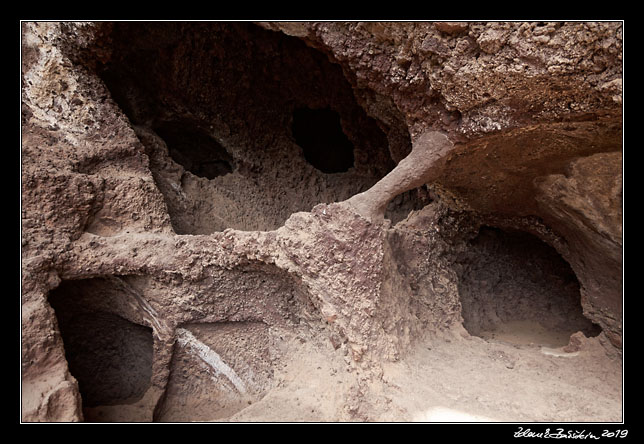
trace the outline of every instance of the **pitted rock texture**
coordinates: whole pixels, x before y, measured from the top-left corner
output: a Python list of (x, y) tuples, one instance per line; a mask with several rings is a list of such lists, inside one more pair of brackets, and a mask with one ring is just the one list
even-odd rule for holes
[[(583, 356), (619, 356), (622, 340), (622, 46), (621, 23), (349, 22), (180, 23), (144, 22), (92, 23), (22, 22), (21, 270), (22, 274), (22, 421), (196, 420), (256, 418), (262, 402), (271, 402), (303, 420), (395, 420), (385, 396), (392, 387), (373, 389), (372, 381), (400, 381), (386, 369), (412, 352), (426, 337), (451, 338), (479, 360), (484, 355), (463, 328), (462, 257), (475, 262), (484, 255), (471, 246), (484, 226), (529, 233), (550, 246), (572, 269), (579, 294), (575, 313), (602, 328), (597, 338), (576, 339)], [(318, 166), (293, 124), (303, 114), (331, 113), (333, 125), (307, 123), (314, 131), (333, 131), (352, 146), (352, 154)], [(94, 373), (119, 368), (118, 352), (122, 337), (132, 336), (145, 357), (136, 362), (141, 371), (118, 391), (97, 385), (87, 392), (83, 387)], [(319, 371), (328, 373), (337, 391), (304, 384), (296, 392), (324, 391), (294, 411), (284, 395), (297, 375)], [(606, 407), (586, 412), (590, 418), (614, 417), (611, 395), (600, 393)], [(429, 136), (442, 140), (441, 150), (420, 152)], [(115, 331), (99, 340), (88, 338), (95, 323), (97, 332)], [(94, 361), (71, 354), (103, 356)], [(529, 409), (533, 418), (552, 420)]]
[[(150, 160), (150, 169), (167, 206), (176, 234), (207, 234), (228, 228), (265, 231), (279, 228), (292, 213), (311, 210), (317, 203), (341, 201), (370, 187), (395, 166), (389, 155), (386, 135), (356, 102), (349, 83), (338, 65), (330, 62), (325, 55), (306, 46), (301, 40), (263, 29), (251, 23), (184, 23), (166, 24), (119, 23), (111, 25), (110, 58), (96, 70), (134, 126)], [(324, 143), (340, 147), (338, 139), (348, 145), (348, 157), (341, 152), (332, 156), (317, 144)], [(316, 158), (327, 159), (321, 165)]]

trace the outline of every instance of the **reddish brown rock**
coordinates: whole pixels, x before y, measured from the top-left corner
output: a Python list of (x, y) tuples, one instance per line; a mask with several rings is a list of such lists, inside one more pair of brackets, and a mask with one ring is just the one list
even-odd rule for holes
[[(465, 276), (473, 294), (489, 294), (489, 288), (509, 290), (565, 285), (560, 294), (579, 294), (578, 309), (602, 330), (600, 342), (619, 355), (622, 333), (622, 23), (349, 22), (245, 23), (117, 22), (87, 23), (23, 22), (22, 31), (21, 269), (22, 273), (22, 421), (155, 420), (187, 418), (180, 405), (191, 405), (197, 419), (208, 419), (209, 393), (217, 399), (217, 418), (230, 418), (285, 382), (284, 368), (313, 350), (323, 350), (341, 400), (329, 399), (343, 414), (306, 410), (309, 418), (369, 419), (369, 411), (391, 411), (366, 382), (383, 374), (383, 363), (399, 361), (427, 334), (464, 338), (461, 297)], [(543, 255), (518, 273), (522, 282), (494, 281), (485, 265), (507, 257), (506, 271), (525, 257), (481, 235), (483, 225), (529, 233), (560, 257), (575, 273), (550, 272)], [(119, 391), (95, 382), (94, 371), (123, 368), (128, 353), (146, 358), (130, 360), (137, 371)], [(133, 349), (121, 349), (124, 335), (131, 335)], [(521, 361), (512, 359), (511, 371), (521, 371)], [(303, 120), (311, 135), (295, 130)], [(526, 252), (527, 256), (548, 250), (542, 246)], [(83, 389), (94, 383), (96, 394)]]

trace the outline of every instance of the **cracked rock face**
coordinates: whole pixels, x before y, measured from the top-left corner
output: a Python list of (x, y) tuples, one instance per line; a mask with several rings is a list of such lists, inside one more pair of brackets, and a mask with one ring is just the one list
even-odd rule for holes
[[(622, 334), (622, 23), (332, 22), (191, 23), (135, 22), (103, 23), (23, 22), (22, 27), (22, 201), (22, 420), (27, 421), (104, 420), (105, 415), (124, 420), (212, 420), (211, 396), (217, 397), (215, 417), (224, 418), (258, 400), (277, 384), (274, 376), (291, 355), (289, 343), (320, 343), (363, 378), (378, 373), (379, 362), (401, 360), (413, 342), (429, 332), (458, 330), (472, 322), (468, 313), (485, 313), (492, 286), (502, 295), (551, 288), (568, 301), (558, 312), (555, 298), (524, 306), (554, 311), (563, 325), (574, 311), (576, 331), (599, 329), (604, 346), (620, 351)], [(513, 279), (512, 267), (523, 266), (533, 256), (535, 267), (522, 267), (519, 279)], [(353, 394), (345, 411), (357, 411)], [(498, 273), (487, 266), (505, 260)]]

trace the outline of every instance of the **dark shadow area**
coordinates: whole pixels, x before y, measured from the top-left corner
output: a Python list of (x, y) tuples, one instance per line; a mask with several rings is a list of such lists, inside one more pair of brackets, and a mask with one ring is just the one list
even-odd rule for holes
[(305, 159), (316, 168), (325, 173), (339, 173), (348, 171), (354, 164), (353, 145), (343, 132), (339, 114), (329, 109), (319, 109), (299, 108), (294, 111), (293, 116), (292, 133), (297, 143), (303, 150)]
[(151, 384), (153, 349), (153, 340), (152, 329), (132, 322), (106, 310), (93, 301), (101, 298), (100, 290), (104, 288), (102, 280), (65, 281), (50, 293), (49, 301), (56, 314), (65, 349), (65, 354), (71, 373), (78, 381), (84, 408), (105, 405), (129, 404), (141, 399)]
[(391, 221), (393, 225), (397, 224), (408, 217), (412, 211), (418, 211), (422, 209), (433, 201), (427, 185), (422, 186), (402, 193), (390, 201), (385, 212), (385, 217)]
[(462, 254), (460, 260), (459, 292), (464, 326), (470, 334), (489, 338), (503, 335), (507, 338), (515, 337), (529, 342), (532, 334), (535, 343), (545, 340), (564, 341), (573, 333), (580, 331), (589, 337), (600, 333), (600, 329), (583, 315), (579, 283), (571, 267), (555, 249), (531, 234), (519, 231), (504, 230), (490, 227), (481, 227), (478, 236), (471, 241), (469, 250)]
[[(303, 40), (247, 22), (117, 22), (105, 27), (105, 40), (97, 42), (97, 51), (111, 54), (92, 68), (104, 82), (114, 100), (130, 121), (144, 147), (156, 185), (164, 197), (175, 233), (184, 234), (206, 234), (230, 228), (244, 230), (271, 230), (279, 228), (292, 213), (311, 210), (316, 204), (342, 201), (372, 186), (395, 166), (389, 148), (392, 139), (398, 147), (410, 147), (409, 134), (396, 125), (375, 119), (364, 111), (356, 97), (347, 72), (330, 55), (311, 47)], [(199, 178), (216, 179), (206, 182)]]
[(187, 120), (163, 122), (153, 129), (165, 141), (171, 158), (196, 176), (212, 179), (233, 172), (233, 160), (224, 147), (197, 125)]

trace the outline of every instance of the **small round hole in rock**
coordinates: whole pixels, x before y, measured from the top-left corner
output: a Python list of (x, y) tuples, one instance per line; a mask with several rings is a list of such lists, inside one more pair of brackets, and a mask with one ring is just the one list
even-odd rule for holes
[(297, 143), (303, 150), (305, 159), (317, 169), (325, 173), (336, 173), (345, 172), (354, 166), (354, 146), (344, 133), (341, 125), (339, 113), (329, 109), (318, 109), (300, 108), (295, 110), (293, 114), (292, 133)]

